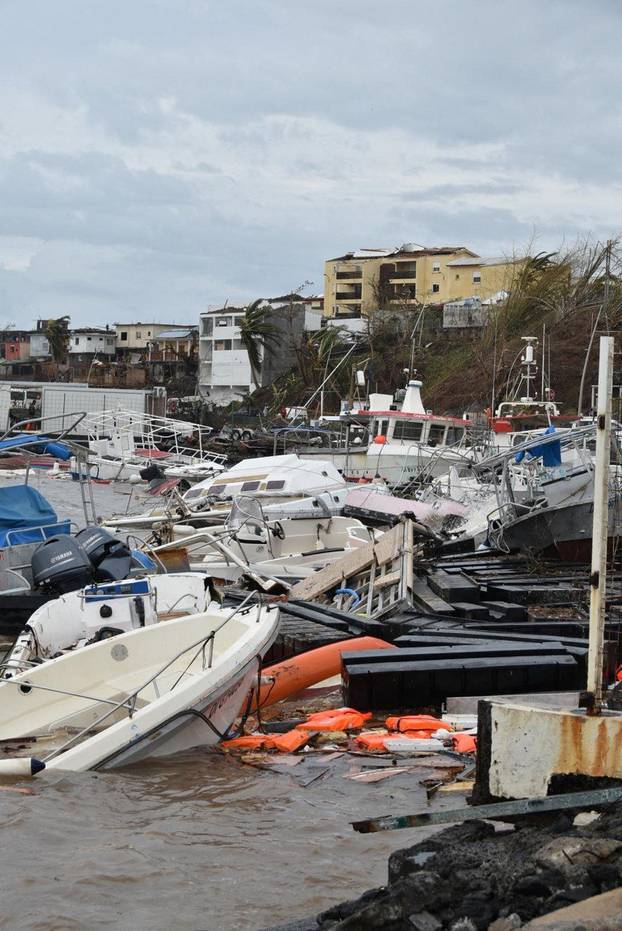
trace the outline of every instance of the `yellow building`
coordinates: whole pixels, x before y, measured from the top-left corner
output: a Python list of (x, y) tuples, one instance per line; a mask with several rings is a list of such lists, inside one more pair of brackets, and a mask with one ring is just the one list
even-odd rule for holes
[(414, 243), (408, 243), (395, 250), (362, 249), (325, 262), (324, 317), (350, 317), (367, 316), (388, 303), (404, 306), (419, 304), (440, 304), (447, 301), (476, 296), (485, 299), (494, 295), (503, 289), (508, 290), (516, 267), (516, 260), (498, 259), (483, 259), (467, 248), (450, 246), (427, 248)]
[(448, 290), (446, 300), (456, 300), (477, 297), (485, 301), (504, 291), (509, 292), (524, 260), (523, 258), (515, 258), (497, 257), (493, 258), (471, 257), (459, 257), (447, 263), (448, 283)]

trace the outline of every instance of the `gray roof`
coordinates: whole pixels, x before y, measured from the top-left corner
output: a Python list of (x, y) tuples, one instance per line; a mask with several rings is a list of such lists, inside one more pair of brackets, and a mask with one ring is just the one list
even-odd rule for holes
[(182, 330), (173, 330), (163, 331), (157, 334), (154, 338), (155, 340), (162, 339), (180, 339), (189, 338), (192, 334), (197, 332), (197, 327), (193, 327)]

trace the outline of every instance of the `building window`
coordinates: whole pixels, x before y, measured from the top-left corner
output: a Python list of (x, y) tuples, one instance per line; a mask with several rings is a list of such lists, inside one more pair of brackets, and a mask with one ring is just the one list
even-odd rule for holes
[(440, 272), (440, 263), (436, 262), (434, 263), (433, 264), (433, 272), (437, 273)]
[(75, 345), (78, 346), (79, 344), (79, 339), (77, 336), (75, 339)]
[(87, 341), (92, 341), (92, 337), (91, 336), (87, 336)]
[(148, 337), (151, 337), (152, 334), (151, 331), (148, 331), (147, 334)]
[(231, 350), (232, 346), (232, 340), (216, 340), (214, 344), (215, 351), (227, 351)]
[(142, 337), (142, 332), (140, 331), (136, 331), (136, 337), (137, 339), (141, 339)]
[(440, 286), (438, 283), (434, 283), (432, 286), (432, 292), (435, 293), (439, 293), (440, 291)]
[(126, 331), (122, 331), (120, 335), (121, 342), (122, 341), (127, 341), (128, 335)]
[(216, 326), (220, 327), (229, 326), (231, 325), (231, 317), (219, 317), (216, 321)]
[(454, 279), (459, 280), (460, 276), (457, 272)]
[(479, 272), (474, 272), (473, 275), (473, 283), (480, 283), (481, 281), (481, 273)]

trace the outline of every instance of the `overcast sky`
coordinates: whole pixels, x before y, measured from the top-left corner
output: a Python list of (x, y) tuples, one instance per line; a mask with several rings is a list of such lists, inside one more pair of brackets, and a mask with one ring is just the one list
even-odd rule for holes
[(622, 4), (617, 0), (471, 0), (189, 0), (0, 0), (0, 324), (30, 325), (38, 316), (71, 315), (73, 325), (122, 321), (194, 322), (206, 305), (277, 295), (311, 280), (314, 293), (323, 291), (323, 259), (360, 247), (393, 247), (409, 240), (428, 245), (464, 244), (487, 256), (519, 251), (536, 233), (536, 248), (548, 249), (586, 234), (604, 238), (622, 230), (620, 63)]

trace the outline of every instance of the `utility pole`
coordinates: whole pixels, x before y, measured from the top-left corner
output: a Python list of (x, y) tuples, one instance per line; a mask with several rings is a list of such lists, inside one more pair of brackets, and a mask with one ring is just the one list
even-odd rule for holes
[(597, 418), (596, 458), (595, 462), (591, 575), (587, 690), (588, 694), (588, 713), (601, 714), (603, 702), (603, 649), (606, 591), (607, 553), (609, 518), (609, 474), (613, 369), (614, 337), (600, 337)]

